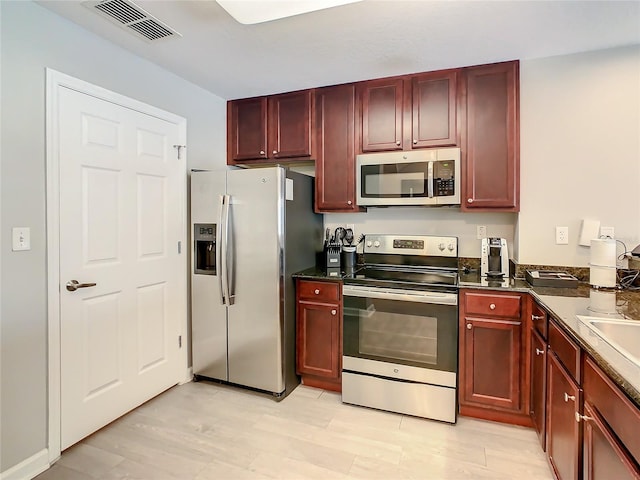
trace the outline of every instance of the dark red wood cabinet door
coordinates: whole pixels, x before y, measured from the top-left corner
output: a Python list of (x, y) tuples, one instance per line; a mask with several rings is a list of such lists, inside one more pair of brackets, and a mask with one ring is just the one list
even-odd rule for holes
[(340, 339), (341, 313), (338, 305), (321, 304), (299, 301), (297, 309), (297, 329), (296, 333), (297, 359), (297, 373), (337, 379), (341, 377), (341, 343)]
[(341, 85), (317, 89), (315, 97), (316, 132), (316, 173), (315, 208), (317, 212), (332, 211), (342, 211), (346, 212), (358, 210), (355, 198), (355, 85)]
[(484, 66), (463, 69), (463, 83), (462, 108), (466, 117), (466, 129), (463, 129), (462, 142), (462, 151), (465, 183), (463, 192), (462, 205), (464, 209), (500, 209), (508, 211), (517, 211), (519, 207), (519, 132), (518, 117), (519, 89), (518, 62), (506, 62)]
[(531, 386), (531, 399), (530, 403), (531, 409), (531, 416), (543, 450), (545, 450), (546, 446), (545, 436), (546, 432), (545, 423), (546, 410), (545, 406), (546, 392), (546, 360), (547, 354), (545, 342), (535, 330), (531, 332), (530, 342)]
[(492, 406), (519, 412), (521, 405), (521, 339), (522, 325), (520, 321), (501, 319), (495, 319), (472, 317), (465, 317), (460, 325), (461, 335), (464, 339), (460, 348), (464, 348), (464, 363), (461, 375), (462, 403)]
[(546, 430), (547, 434), (547, 454), (558, 480), (577, 480), (580, 476), (581, 451), (580, 434), (580, 423), (576, 421), (575, 415), (579, 410), (581, 399), (581, 391), (564, 369), (555, 355), (550, 349), (548, 353)]
[(263, 159), (267, 159), (267, 97), (233, 100), (228, 103), (228, 116), (230, 120), (228, 140), (231, 156), (230, 161)]
[(396, 150), (402, 150), (403, 128), (403, 78), (392, 78), (365, 82), (359, 85), (359, 97), (361, 102), (362, 120), (361, 131), (362, 135), (362, 152), (370, 152)]
[(411, 81), (412, 91), (412, 132), (411, 147), (415, 148), (456, 145), (457, 139), (457, 107), (456, 102), (457, 80), (457, 71), (452, 71), (445, 73), (424, 74), (412, 77)]
[(310, 90), (275, 95), (268, 98), (269, 120), (269, 156), (275, 159), (284, 158), (299, 158), (310, 157), (312, 153), (311, 132), (311, 114), (312, 94)]
[(584, 414), (587, 418), (584, 422), (583, 443), (584, 464), (583, 473), (584, 480), (640, 480), (640, 472), (636, 463), (626, 450), (619, 442), (614, 433), (610, 431), (605, 421), (591, 404), (585, 400), (584, 407)]

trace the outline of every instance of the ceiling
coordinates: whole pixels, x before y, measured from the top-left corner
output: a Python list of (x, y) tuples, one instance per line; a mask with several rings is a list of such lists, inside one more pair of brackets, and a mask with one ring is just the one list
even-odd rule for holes
[(255, 25), (244, 25), (237, 22), (213, 0), (135, 0), (135, 4), (183, 35), (149, 42), (116, 25), (75, 0), (43, 1), (39, 4), (126, 49), (159, 65), (225, 99), (241, 98), (402, 74), (516, 59), (531, 59), (640, 43), (640, 1), (485, 1), (369, 0)]

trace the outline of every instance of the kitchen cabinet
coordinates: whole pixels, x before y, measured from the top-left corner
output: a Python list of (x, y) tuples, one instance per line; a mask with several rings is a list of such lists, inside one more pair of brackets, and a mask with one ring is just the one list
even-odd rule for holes
[(462, 76), (460, 102), (460, 113), (462, 117), (461, 146), (463, 172), (462, 176), (463, 182), (461, 208), (468, 211), (485, 210), (518, 212), (519, 208), (519, 61), (513, 61), (466, 68), (462, 69)]
[(640, 412), (590, 358), (586, 358), (584, 365), (584, 415), (575, 417), (583, 424), (583, 479), (590, 480), (614, 479), (619, 480), (640, 478), (640, 470), (638, 464), (640, 457)]
[(365, 153), (383, 151), (389, 151), (442, 146), (452, 146), (457, 144), (457, 70), (445, 70), (409, 76), (387, 78), (363, 82), (358, 85), (358, 94), (360, 110), (360, 152)]
[(525, 347), (527, 338), (523, 320), (526, 310), (524, 306), (525, 297), (519, 293), (501, 293), (485, 290), (470, 290), (462, 289), (461, 295), (459, 347), (460, 359), (459, 399), (460, 414), (510, 423), (531, 426), (531, 420), (528, 414), (529, 389), (527, 384)]
[(342, 347), (342, 303), (341, 282), (326, 282), (297, 279), (296, 286), (296, 372), (301, 375), (303, 384), (320, 388), (341, 392)]
[(549, 461), (558, 480), (567, 480), (581, 478), (581, 466), (582, 456), (580, 423), (576, 421), (576, 415), (580, 414), (582, 406), (582, 390), (580, 386), (580, 365), (581, 351), (572, 339), (567, 336), (555, 322), (549, 321), (549, 339), (547, 379), (546, 443), (546, 448)]
[(229, 101), (227, 105), (228, 127), (227, 137), (228, 143), (227, 164), (271, 162), (295, 159), (311, 159), (313, 155), (312, 127), (312, 90), (305, 90), (264, 97), (260, 97)]
[(530, 415), (537, 433), (543, 450), (546, 450), (546, 428), (545, 424), (546, 416), (546, 394), (547, 346), (546, 346), (548, 318), (547, 313), (532, 299), (530, 346), (529, 350), (531, 371), (530, 376), (531, 387), (530, 396)]
[(355, 84), (349, 84), (318, 89), (315, 94), (316, 136), (317, 153), (316, 158), (316, 168), (315, 211), (320, 212), (348, 212), (359, 211), (355, 198)]

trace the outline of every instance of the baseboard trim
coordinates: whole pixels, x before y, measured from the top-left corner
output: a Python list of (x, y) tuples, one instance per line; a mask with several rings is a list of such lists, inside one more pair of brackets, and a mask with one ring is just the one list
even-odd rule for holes
[(30, 457), (4, 472), (0, 473), (0, 480), (18, 480), (31, 479), (48, 469), (50, 465), (48, 459), (49, 456), (48, 449), (43, 449)]

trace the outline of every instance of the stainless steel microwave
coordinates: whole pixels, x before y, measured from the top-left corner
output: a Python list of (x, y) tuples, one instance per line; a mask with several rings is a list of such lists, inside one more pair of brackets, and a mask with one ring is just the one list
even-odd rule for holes
[(378, 153), (358, 155), (356, 159), (356, 173), (357, 205), (362, 206), (436, 206), (460, 204), (460, 148), (443, 148), (441, 149), (429, 149), (401, 152)]

